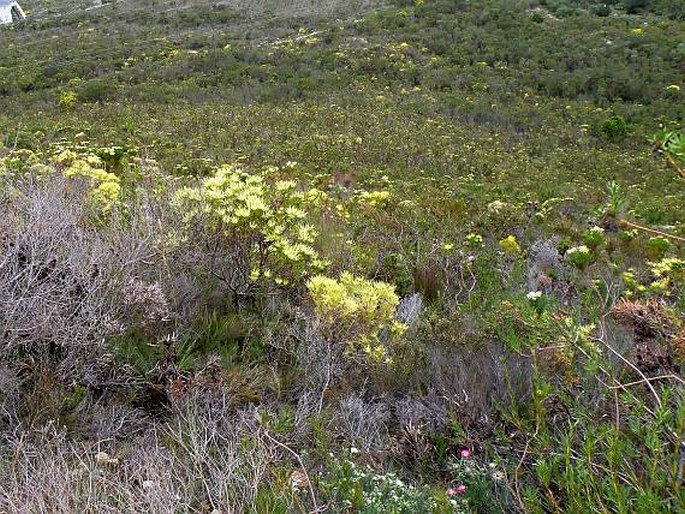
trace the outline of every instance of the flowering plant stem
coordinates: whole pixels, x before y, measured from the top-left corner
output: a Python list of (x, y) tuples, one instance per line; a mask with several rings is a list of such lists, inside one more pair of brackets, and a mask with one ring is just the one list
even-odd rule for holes
[(667, 159), (676, 170), (680, 176), (681, 178), (685, 179), (685, 170), (680, 167), (676, 160), (672, 155), (668, 154), (667, 155)]
[(653, 234), (661, 236), (680, 243), (685, 243), (685, 238), (670, 234), (664, 232), (640, 225), (630, 222), (624, 219), (617, 219), (618, 223), (621, 228), (630, 228), (639, 230)]

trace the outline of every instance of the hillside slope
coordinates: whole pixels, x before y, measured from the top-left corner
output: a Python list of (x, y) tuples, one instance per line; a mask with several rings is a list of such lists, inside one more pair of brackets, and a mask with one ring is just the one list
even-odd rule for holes
[(0, 31), (0, 512), (370, 513), (563, 512), (640, 513), (679, 512), (684, 506), (685, 387), (685, 11), (678, 1), (330, 0), (111, 0), (24, 0), (29, 19)]

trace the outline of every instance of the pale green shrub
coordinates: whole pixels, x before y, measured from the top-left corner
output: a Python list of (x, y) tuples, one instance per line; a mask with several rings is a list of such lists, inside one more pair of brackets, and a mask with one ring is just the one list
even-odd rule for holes
[(64, 111), (72, 111), (76, 106), (78, 99), (78, 93), (71, 91), (65, 91), (60, 94), (59, 101), (59, 107)]
[(267, 172), (251, 175), (234, 165), (228, 165), (220, 168), (210, 177), (202, 181), (199, 186), (182, 188), (176, 195), (177, 203), (183, 213), (187, 233), (200, 230), (199, 238), (214, 240), (213, 247), (219, 256), (224, 255), (236, 271), (230, 285), (232, 291), (247, 294), (258, 284), (267, 282), (281, 286), (285, 286), (323, 269), (325, 265), (312, 245), (318, 234), (314, 227), (307, 222), (308, 213), (306, 195), (296, 189), (296, 183), (291, 181), (270, 181)]
[(316, 314), (322, 325), (325, 333), (331, 338), (344, 345), (347, 355), (362, 353), (373, 363), (389, 363), (393, 361), (389, 347), (404, 331), (404, 326), (394, 320), (394, 314), (400, 302), (393, 285), (382, 282), (367, 280), (344, 272), (338, 280), (320, 275), (312, 277), (306, 285), (314, 305)]
[(51, 158), (53, 163), (63, 170), (64, 176), (70, 179), (81, 178), (86, 179), (91, 186), (90, 196), (97, 208), (104, 212), (108, 212), (119, 203), (121, 196), (121, 180), (116, 174), (104, 170), (104, 164), (100, 158), (91, 154), (80, 154), (70, 150), (65, 150)]

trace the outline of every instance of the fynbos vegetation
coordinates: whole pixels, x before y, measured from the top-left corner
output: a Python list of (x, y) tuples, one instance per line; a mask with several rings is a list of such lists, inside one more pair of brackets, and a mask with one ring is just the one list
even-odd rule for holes
[(0, 512), (319, 513), (679, 513), (685, 504), (685, 67), (685, 9), (680, 1), (392, 0), (388, 2), (321, 0), (91, 2), (24, 0), (27, 18), (0, 29)]

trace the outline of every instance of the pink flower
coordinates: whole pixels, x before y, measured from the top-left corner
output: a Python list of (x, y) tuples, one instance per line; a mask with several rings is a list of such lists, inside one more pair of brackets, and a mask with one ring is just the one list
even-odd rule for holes
[(455, 487), (449, 488), (447, 491), (447, 495), (451, 497), (458, 496), (464, 494), (467, 490), (467, 486), (462, 484)]
[(471, 457), (471, 453), (470, 450), (466, 449), (462, 449), (460, 452), (460, 457), (464, 459), (467, 459)]

